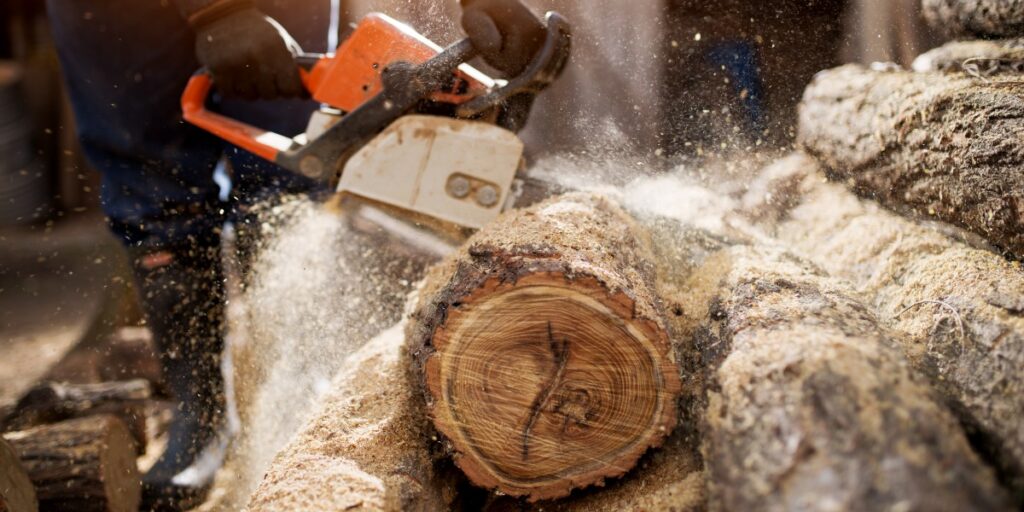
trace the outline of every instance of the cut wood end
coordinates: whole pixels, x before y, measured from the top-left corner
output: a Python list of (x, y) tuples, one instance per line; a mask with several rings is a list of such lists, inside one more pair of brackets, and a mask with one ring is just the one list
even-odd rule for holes
[(594, 278), (575, 279), (557, 272), (531, 274), (512, 284), (492, 279), (480, 287), (487, 293), (473, 293), (448, 311), (447, 319), (433, 333), (434, 352), (426, 362), (428, 391), (432, 398), (434, 423), (456, 450), (456, 462), (474, 484), (515, 496), (527, 496), (532, 501), (567, 496), (573, 489), (602, 484), (605, 478), (620, 476), (630, 469), (648, 448), (659, 445), (675, 425), (680, 382), (676, 363), (665, 333), (654, 320), (635, 317), (633, 305), (623, 293), (612, 293)]

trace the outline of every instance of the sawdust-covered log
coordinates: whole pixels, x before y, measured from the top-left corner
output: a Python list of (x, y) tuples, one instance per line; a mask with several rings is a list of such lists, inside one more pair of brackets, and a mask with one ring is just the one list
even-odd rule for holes
[(421, 389), (409, 376), (403, 323), (380, 334), (349, 357), (342, 366), (320, 408), (274, 460), (249, 502), (248, 510), (320, 511), (325, 510), (383, 510), (390, 511), (451, 509), (455, 496), (453, 468), (437, 463), (431, 453)]
[(841, 286), (801, 261), (778, 251), (735, 246), (710, 257), (694, 275), (689, 314), (697, 320), (696, 336), (706, 373), (706, 411), (704, 415), (704, 451), (712, 510), (1008, 510), (1008, 499), (992, 473), (973, 452), (953, 415), (932, 401), (929, 388), (917, 380), (885, 331), (865, 305), (852, 298)]
[(415, 361), (425, 388), (430, 415), (442, 438), (443, 447), (475, 485), (534, 500), (557, 498), (627, 472), (648, 448), (659, 445), (676, 424), (679, 371), (655, 291), (652, 256), (643, 230), (615, 204), (599, 196), (570, 193), (506, 215), (474, 235), (461, 251), (429, 273), (408, 333)]
[(1024, 38), (1015, 38), (1011, 39), (953, 41), (919, 55), (913, 62), (913, 69), (917, 72), (961, 72), (965, 71), (981, 76), (989, 76), (1002, 73), (1014, 73), (1018, 75), (1024, 71)]
[(152, 395), (150, 382), (141, 380), (88, 384), (68, 384), (53, 382), (43, 382), (32, 388), (21, 397), (14, 408), (0, 423), (0, 430), (22, 430), (35, 426), (76, 418), (105, 414), (117, 416), (124, 424), (132, 435), (140, 451), (144, 451), (146, 444), (146, 406)]
[(994, 254), (954, 238), (957, 232), (915, 223), (879, 208), (875, 203), (859, 199), (841, 186), (825, 182), (816, 162), (806, 156), (794, 155), (765, 170), (763, 178), (773, 184), (758, 188), (762, 197), (787, 197), (786, 201), (748, 199), (751, 211), (783, 210), (772, 230), (777, 237), (827, 271), (852, 283), (859, 292), (872, 299), (883, 320), (904, 335), (896, 338), (915, 367), (927, 375), (970, 431), (972, 441), (985, 457), (994, 462), (1003, 481), (1014, 490), (1019, 502), (1024, 503), (1024, 369), (1024, 270)]
[(1024, 84), (1014, 76), (1003, 75), (982, 79), (964, 75), (869, 70), (855, 64), (820, 73), (806, 91), (800, 108), (798, 141), (802, 148), (825, 164), (832, 177), (850, 184), (858, 193), (874, 198), (895, 210), (948, 222), (974, 232), (1016, 257), (1024, 257), (1024, 145)]
[(0, 512), (34, 512), (38, 510), (38, 504), (33, 485), (21, 464), (17, 454), (14, 450), (4, 439), (0, 437)]
[(1024, 35), (1024, 3), (1017, 0), (922, 0), (923, 15), (932, 27), (951, 36), (998, 37), (1011, 37)]
[(3, 435), (18, 454), (20, 461), (33, 485), (42, 510), (86, 512), (134, 512), (138, 510), (141, 496), (140, 478), (136, 465), (136, 450), (133, 439), (120, 420), (112, 416), (92, 416)]

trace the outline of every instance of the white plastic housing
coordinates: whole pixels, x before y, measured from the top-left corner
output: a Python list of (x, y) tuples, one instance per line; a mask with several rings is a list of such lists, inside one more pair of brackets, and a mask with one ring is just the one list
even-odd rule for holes
[(480, 228), (494, 219), (501, 211), (522, 158), (523, 144), (514, 133), (491, 124), (427, 115), (411, 115), (400, 118), (363, 147), (346, 162), (337, 190), (347, 192), (471, 228)]

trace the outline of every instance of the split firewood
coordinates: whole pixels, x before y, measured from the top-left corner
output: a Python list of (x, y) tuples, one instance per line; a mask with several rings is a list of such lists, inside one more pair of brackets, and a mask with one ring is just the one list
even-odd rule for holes
[(708, 475), (710, 506), (715, 510), (1009, 510), (1008, 498), (993, 474), (972, 451), (954, 416), (931, 400), (930, 390), (913, 375), (891, 337), (866, 307), (851, 296), (841, 285), (804, 262), (779, 251), (735, 246), (714, 255), (693, 275), (687, 315), (696, 320), (696, 338), (706, 374), (704, 428), (704, 454)]
[(569, 194), (506, 215), (474, 235), (461, 251), (430, 272), (409, 330), (410, 342), (427, 397), (427, 406), (446, 450), (474, 485), (533, 500), (557, 498), (629, 471), (650, 447), (660, 445), (676, 424), (679, 371), (655, 291), (652, 258), (643, 230), (613, 202), (590, 194)]
[(332, 390), (323, 400), (320, 409), (277, 456), (249, 501), (248, 510), (287, 510), (292, 511), (359, 510), (389, 511), (450, 509), (455, 496), (453, 468), (445, 470), (443, 464), (437, 464), (431, 453), (421, 389), (408, 375), (408, 356), (403, 323), (386, 331), (369, 342), (346, 360), (333, 383)]
[(41, 509), (55, 511), (96, 512), (134, 512), (138, 510), (141, 496), (141, 483), (136, 465), (134, 441), (122, 422), (113, 416), (92, 416), (3, 435), (14, 449), (34, 486)]
[(978, 76), (990, 76), (1002, 73), (1011, 73), (1019, 75), (1024, 72), (1024, 38), (1012, 38), (1014, 39), (954, 41), (919, 55), (913, 62), (913, 70), (917, 72), (934, 72), (938, 71), (955, 73), (964, 72)]
[(54, 382), (46, 382), (38, 384), (23, 395), (14, 408), (0, 423), (0, 431), (19, 430), (74, 418), (106, 414), (117, 416), (124, 424), (132, 435), (140, 452), (144, 452), (147, 440), (146, 433), (146, 406), (151, 397), (151, 384), (144, 379), (122, 382), (110, 382), (95, 384), (65, 384)]
[(773, 230), (776, 237), (827, 271), (852, 283), (858, 291), (871, 299), (886, 322), (905, 336), (896, 338), (916, 368), (928, 376), (970, 431), (972, 440), (984, 456), (995, 463), (1003, 481), (1015, 491), (1019, 502), (1024, 503), (1024, 372), (1024, 270), (988, 251), (972, 248), (932, 228), (909, 221), (858, 198), (837, 184), (826, 183), (816, 162), (805, 156), (793, 155), (765, 172), (781, 188), (757, 187), (776, 191), (763, 197), (789, 197), (785, 202), (765, 201), (758, 207), (756, 198), (749, 198), (748, 207), (753, 210), (785, 209)]
[(1017, 0), (922, 0), (923, 15), (932, 27), (945, 33), (950, 36), (999, 37), (1011, 37), (1024, 35), (1024, 3)]
[(800, 108), (799, 145), (822, 162), (835, 179), (848, 183), (859, 193), (876, 199), (895, 210), (948, 222), (974, 232), (1016, 257), (1024, 257), (1024, 144), (1024, 82), (1006, 74), (983, 79), (964, 75), (869, 70), (855, 64), (820, 73), (806, 91)]
[(13, 449), (4, 439), (0, 437), (0, 512), (37, 512), (38, 504), (34, 488), (24, 469), (21, 464), (17, 454)]

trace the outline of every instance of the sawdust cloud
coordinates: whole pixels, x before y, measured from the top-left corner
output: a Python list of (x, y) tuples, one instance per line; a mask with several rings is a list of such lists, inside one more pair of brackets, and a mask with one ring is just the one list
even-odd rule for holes
[(233, 305), (230, 323), (237, 403), (241, 425), (217, 485), (223, 495), (216, 510), (240, 510), (276, 454), (300, 427), (323, 395), (343, 361), (368, 340), (400, 319), (406, 297), (428, 261), (391, 248), (378, 230), (358, 224), (351, 216), (306, 197), (291, 197), (279, 204), (262, 207), (254, 224), (260, 226), (252, 267)]

